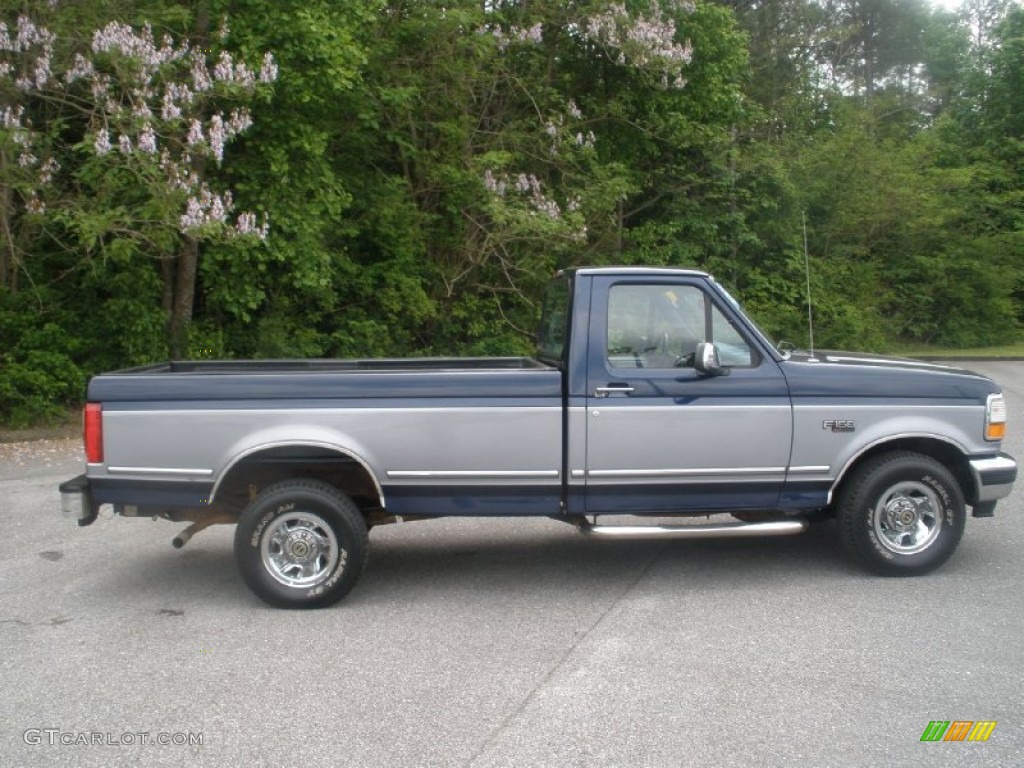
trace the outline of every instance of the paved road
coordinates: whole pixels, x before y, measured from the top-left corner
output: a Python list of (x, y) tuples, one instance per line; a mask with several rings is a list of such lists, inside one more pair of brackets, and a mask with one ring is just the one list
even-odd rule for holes
[[(233, 566), (230, 529), (207, 531), (179, 552), (169, 545), (180, 524), (108, 518), (82, 530), (57, 515), (56, 483), (78, 471), (77, 452), (68, 448), (28, 459), (0, 458), (0, 519), (7, 534), (0, 570), (0, 766), (468, 766), (944, 766), (1024, 764), (1024, 555), (1024, 489), (1000, 504), (995, 520), (970, 520), (959, 552), (941, 571), (923, 579), (895, 580), (866, 576), (844, 560), (828, 525), (794, 538), (724, 542), (592, 541), (550, 521), (443, 521), (374, 530), (370, 568), (356, 591), (332, 610), (297, 613), (267, 609), (246, 591)], [(1024, 362), (975, 365), (1004, 383), (1013, 416), (1009, 451), (1024, 458)], [(919, 739), (930, 720), (998, 720), (988, 743), (923, 743)]]

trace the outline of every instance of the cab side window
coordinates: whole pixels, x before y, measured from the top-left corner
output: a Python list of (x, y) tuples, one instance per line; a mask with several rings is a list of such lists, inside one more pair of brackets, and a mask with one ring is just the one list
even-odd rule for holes
[(623, 284), (611, 287), (608, 300), (607, 358), (610, 365), (616, 368), (645, 368), (662, 369), (692, 367), (697, 343), (708, 341), (717, 342), (723, 364), (736, 367), (753, 365), (753, 352), (737, 330), (697, 286), (673, 285), (645, 285)]

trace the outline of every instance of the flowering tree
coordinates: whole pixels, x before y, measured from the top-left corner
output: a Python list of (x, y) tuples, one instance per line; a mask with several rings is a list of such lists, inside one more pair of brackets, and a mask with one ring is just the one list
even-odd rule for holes
[(222, 164), (226, 145), (253, 124), (247, 103), (278, 75), (272, 54), (266, 53), (257, 69), (236, 58), (229, 51), (164, 35), (158, 41), (149, 25), (138, 28), (112, 21), (81, 40), (63, 39), (30, 17), (21, 14), (11, 26), (0, 19), (0, 192), (4, 203), (0, 218), (0, 285), (14, 292), (32, 242), (45, 236), (65, 243), (83, 256), (112, 258), (143, 252), (163, 263), (164, 309), (168, 314), (172, 353), (180, 354), (193, 306), (200, 240), (267, 237), (268, 219), (249, 211), (234, 213), (232, 192), (214, 190), (208, 173)]
[[(506, 165), (511, 168), (526, 161), (536, 172), (497, 173), (487, 166), (483, 174), (484, 189), (490, 194), (489, 218), (507, 237), (489, 239), (492, 256), (503, 263), (512, 248), (524, 236), (542, 241), (549, 252), (559, 235), (567, 248), (578, 249), (587, 243), (589, 231), (585, 220), (607, 205), (637, 190), (637, 183), (620, 170), (609, 176), (602, 171), (597, 145), (600, 132), (608, 142), (606, 115), (586, 115), (572, 96), (555, 91), (546, 95), (546, 114), (537, 115), (535, 133), (525, 141), (542, 146), (513, 155), (498, 153), (481, 158), (484, 165)], [(686, 71), (692, 60), (692, 44), (680, 36), (674, 17), (692, 13), (695, 7), (690, 2), (672, 3), (668, 9), (653, 0), (646, 6), (630, 10), (622, 3), (595, 4), (575, 11), (567, 23), (545, 24), (544, 8), (539, 8), (541, 21), (528, 18), (509, 23), (500, 13), (484, 17), (484, 30), (492, 36), (506, 64), (495, 73), (500, 84), (517, 83), (505, 96), (516, 103), (523, 57), (549, 58), (546, 49), (569, 51), (592, 68), (608, 66), (651, 93), (681, 91), (687, 84)], [(507, 143), (519, 126), (512, 122), (503, 132), (502, 143)], [(549, 187), (556, 184), (564, 189), (561, 203)], [(538, 105), (546, 94), (530, 93), (532, 105)], [(547, 185), (537, 176), (538, 172), (548, 179)]]
[[(707, 71), (717, 65), (694, 56), (693, 32), (701, 30), (708, 11), (683, 0), (643, 0), (626, 4), (610, 0), (586, 3), (455, 0), (428, 14), (406, 3), (390, 2), (380, 24), (383, 31), (366, 74), (369, 96), (352, 111), (380, 128), (369, 152), (365, 141), (349, 154), (347, 141), (337, 146), (358, 185), (372, 192), (354, 199), (352, 213), (363, 228), (351, 251), (374, 271), (398, 272), (402, 278), (378, 281), (379, 290), (414, 295), (409, 282), (424, 286), (417, 302), (394, 300), (401, 312), (413, 307), (419, 312), (407, 322), (418, 332), (403, 342), (443, 354), (458, 349), (480, 353), (526, 347), (532, 334), (536, 299), (552, 270), (572, 263), (622, 261), (627, 233), (638, 213), (679, 192), (674, 170), (697, 157), (691, 147), (713, 129), (692, 130), (694, 65)], [(716, 86), (721, 103), (737, 92), (739, 48), (730, 39), (725, 56), (737, 74), (722, 66)], [(383, 265), (382, 253), (401, 254), (402, 269)], [(705, 124), (721, 119), (714, 109), (703, 107)], [(348, 303), (361, 308), (360, 296)]]

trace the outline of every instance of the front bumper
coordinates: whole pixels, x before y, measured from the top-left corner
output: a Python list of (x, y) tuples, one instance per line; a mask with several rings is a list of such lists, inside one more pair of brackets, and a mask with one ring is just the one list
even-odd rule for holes
[(1017, 476), (1017, 462), (1007, 454), (1001, 453), (992, 457), (980, 459), (973, 459), (969, 462), (977, 494), (974, 506), (992, 504), (996, 501), (1009, 495)]
[(75, 518), (80, 526), (87, 526), (95, 521), (98, 513), (98, 505), (94, 505), (89, 488), (89, 479), (83, 474), (62, 483), (59, 487), (61, 498), (61, 508), (64, 515)]

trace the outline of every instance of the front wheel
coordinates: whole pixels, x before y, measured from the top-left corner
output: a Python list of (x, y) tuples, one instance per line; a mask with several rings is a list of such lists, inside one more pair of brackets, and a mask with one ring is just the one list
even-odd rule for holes
[(870, 570), (881, 575), (920, 575), (938, 568), (952, 555), (962, 536), (966, 519), (966, 510), (962, 492), (956, 480), (944, 466), (930, 457), (911, 452), (894, 452), (872, 458), (856, 471), (840, 494), (837, 513), (842, 543), (848, 552)]
[(239, 571), (247, 585), (260, 598), (272, 606), (288, 608), (320, 608), (336, 603), (354, 587), (365, 567), (368, 547), (366, 523), (359, 509), (349, 498), (327, 483), (311, 480), (288, 480), (269, 486), (243, 511), (236, 530), (234, 548)]

